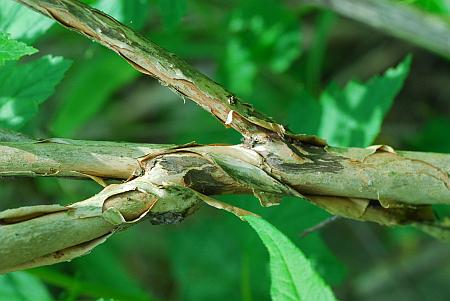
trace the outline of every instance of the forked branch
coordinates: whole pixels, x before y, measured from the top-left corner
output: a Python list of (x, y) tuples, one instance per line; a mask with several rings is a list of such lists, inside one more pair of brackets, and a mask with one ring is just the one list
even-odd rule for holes
[(120, 184), (108, 185), (98, 194), (86, 200), (65, 207), (57, 205), (25, 207), (0, 212), (0, 273), (68, 260), (84, 254), (116, 231), (123, 229), (147, 216), (154, 223), (177, 223), (203, 202), (241, 216), (250, 213), (212, 199), (208, 195), (246, 193), (255, 195), (264, 206), (278, 204), (282, 196), (302, 196), (335, 215), (387, 225), (414, 224), (438, 235), (450, 233), (448, 226), (438, 224), (430, 205), (437, 204), (450, 204), (450, 155), (395, 151), (386, 145), (367, 148), (334, 148), (315, 137), (290, 134), (284, 127), (245, 104), (219, 85), (184, 62), (105, 14), (74, 0), (17, 0), (50, 17), (67, 27), (83, 34), (108, 47), (123, 57), (136, 69), (159, 79), (162, 84), (191, 99), (218, 118), (222, 123), (239, 131), (245, 137), (244, 144), (231, 146), (215, 145), (156, 145), (52, 139), (40, 141), (17, 139), (11, 133), (4, 135), (5, 142), (0, 142), (0, 176), (40, 176), (87, 177), (103, 184), (109, 179), (126, 180)]

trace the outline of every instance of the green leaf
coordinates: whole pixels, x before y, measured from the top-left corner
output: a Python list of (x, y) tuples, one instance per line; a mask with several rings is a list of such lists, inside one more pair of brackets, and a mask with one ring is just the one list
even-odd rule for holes
[(9, 273), (4, 275), (0, 275), (0, 300), (17, 301), (32, 301), (36, 300), (43, 301), (49, 301), (54, 300), (49, 293), (44, 284), (35, 277), (25, 272), (15, 272), (13, 273)]
[(94, 6), (99, 9), (112, 16), (121, 22), (135, 29), (141, 29), (145, 24), (149, 15), (150, 9), (150, 4), (148, 0), (118, 0), (114, 1), (108, 0), (99, 0)]
[(301, 32), (294, 13), (284, 7), (279, 1), (269, 0), (250, 0), (241, 2), (237, 8), (232, 12), (228, 26), (228, 36), (221, 66), (221, 74), (224, 78), (226, 86), (240, 95), (248, 96), (252, 93), (255, 79), (260, 71), (267, 69), (275, 73), (284, 73), (301, 54)]
[[(160, 251), (169, 254), (172, 270), (178, 289), (180, 300), (248, 300), (249, 290), (252, 300), (267, 300), (269, 295), (270, 281), (270, 276), (267, 264), (267, 251), (250, 227), (243, 227), (242, 222), (230, 214), (223, 214), (216, 209), (210, 208), (203, 208), (189, 223), (165, 236), (171, 240), (167, 251)], [(234, 196), (219, 196), (223, 201), (259, 214), (279, 229), (293, 241), (301, 241), (302, 250), (313, 264), (315, 269), (330, 283), (336, 285), (342, 282), (346, 272), (344, 266), (338, 261), (317, 232), (300, 239), (299, 233), (329, 217), (328, 213), (305, 201), (300, 201), (295, 198), (285, 198), (281, 205), (267, 208), (262, 208), (254, 197), (243, 195), (238, 199)], [(218, 276), (210, 271), (220, 271), (220, 282), (216, 281)], [(193, 278), (202, 280), (199, 282), (192, 283)], [(302, 212), (302, 218), (298, 220), (298, 212)]]
[(225, 62), (222, 69), (227, 79), (227, 86), (229, 86), (231, 90), (235, 91), (241, 94), (247, 95), (251, 93), (253, 89), (253, 84), (257, 74), (258, 69), (256, 63), (252, 60), (252, 56), (248, 48), (243, 45), (240, 41), (235, 38), (231, 38), (226, 45)]
[(258, 217), (250, 216), (243, 217), (253, 228), (257, 233), (269, 251), (270, 259), (270, 269), (272, 281), (271, 288), (271, 294), (272, 300), (284, 300), (282, 301), (293, 300), (314, 301), (321, 300), (336, 300), (330, 288), (326, 285), (322, 279), (313, 269), (309, 261), (297, 247), (285, 236), (274, 227), (263, 219)]
[(296, 131), (303, 133), (317, 135), (327, 140), (330, 145), (341, 146), (365, 147), (373, 143), (380, 130), (384, 118), (391, 106), (395, 97), (400, 91), (409, 72), (412, 57), (408, 56), (398, 66), (389, 69), (382, 75), (373, 77), (365, 83), (351, 81), (342, 89), (332, 82), (321, 95), (319, 102), (315, 101), (306, 91), (302, 90), (298, 96), (300, 100), (291, 108), (289, 118), (289, 125)]
[(341, 90), (337, 85), (331, 84), (322, 94), (320, 100), (323, 109), (322, 113), (321, 124), (319, 128), (318, 135), (326, 139), (331, 145), (344, 146), (364, 147), (369, 145), (374, 141), (380, 130), (383, 119), (390, 108), (396, 95), (400, 92), (405, 79), (409, 72), (411, 60), (411, 56), (407, 56), (397, 67), (388, 69), (382, 76), (376, 76), (372, 78), (364, 84), (356, 81), (351, 81)]
[(47, 31), (54, 22), (50, 19), (36, 12), (25, 6), (14, 1), (6, 0), (0, 0), (0, 31), (9, 33), (13, 39), (17, 39), (29, 43), (31, 43)]
[(37, 49), (26, 45), (26, 44), (9, 38), (7, 34), (0, 32), (0, 66), (6, 61), (11, 60), (17, 60), (25, 55), (30, 55), (37, 52)]
[(321, 122), (322, 116), (322, 107), (318, 101), (305, 89), (301, 89), (295, 96), (296, 101), (292, 104), (288, 110), (288, 116), (287, 118), (289, 127), (297, 133), (300, 133), (314, 135), (318, 135), (318, 130)]
[(0, 70), (0, 127), (3, 127), (15, 130), (22, 128), (28, 120), (29, 120), (37, 113), (39, 105), (43, 102), (53, 93), (56, 86), (61, 80), (71, 63), (61, 57), (46, 56), (26, 64), (7, 63)]

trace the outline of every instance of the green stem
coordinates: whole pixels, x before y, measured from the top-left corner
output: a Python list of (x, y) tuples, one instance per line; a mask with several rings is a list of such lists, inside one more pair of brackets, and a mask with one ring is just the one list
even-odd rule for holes
[(340, 14), (368, 25), (394, 36), (412, 43), (450, 59), (450, 22), (437, 16), (426, 13), (403, 4), (397, 4), (393, 1), (379, 0), (307, 0), (306, 3), (320, 6), (334, 11)]

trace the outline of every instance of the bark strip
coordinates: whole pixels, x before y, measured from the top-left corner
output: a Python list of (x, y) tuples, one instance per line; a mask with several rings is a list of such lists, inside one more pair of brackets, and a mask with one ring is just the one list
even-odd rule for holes
[[(94, 176), (106, 179), (126, 180), (144, 174), (144, 169), (149, 160), (164, 166), (165, 170), (170, 170), (171, 177), (185, 177), (183, 182), (206, 194), (222, 194), (251, 193), (255, 190), (268, 192), (276, 186), (276, 182), (254, 183), (253, 179), (258, 175), (265, 174), (294, 189), (300, 194), (370, 199), (379, 201), (384, 207), (395, 207), (399, 204), (421, 205), (430, 204), (450, 204), (450, 155), (445, 154), (399, 151), (385, 151), (382, 147), (368, 148), (348, 148), (322, 147), (299, 144), (293, 145), (298, 154), (281, 142), (273, 142), (250, 145), (163, 145), (84, 141), (61, 139), (49, 139), (42, 142), (0, 142), (0, 176), (36, 176), (85, 177)], [(274, 193), (284, 195), (293, 194), (286, 190), (279, 189)]]

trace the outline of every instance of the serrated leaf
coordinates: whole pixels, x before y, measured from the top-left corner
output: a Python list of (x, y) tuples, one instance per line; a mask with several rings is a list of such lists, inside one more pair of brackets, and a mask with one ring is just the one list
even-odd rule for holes
[(257, 75), (260, 70), (269, 69), (273, 72), (278, 73), (286, 71), (301, 53), (301, 34), (298, 23), (293, 13), (285, 8), (280, 2), (272, 0), (242, 1), (237, 8), (233, 11), (228, 25), (229, 37), (227, 41), (221, 65), (221, 71), (228, 87), (239, 94), (248, 96), (252, 93)]
[(25, 272), (16, 272), (10, 273), (4, 275), (0, 275), (0, 300), (17, 301), (32, 301), (36, 300), (45, 301), (49, 301), (53, 300), (53, 299), (46, 288), (44, 284), (35, 277)]
[[(222, 214), (216, 210), (206, 207), (196, 212), (202, 216), (191, 223), (184, 224), (183, 229), (171, 232), (170, 243), (166, 252), (170, 257), (172, 264), (172, 272), (179, 289), (180, 299), (188, 301), (199, 300), (222, 300), (224, 295), (229, 300), (269, 300), (270, 278), (267, 262), (267, 252), (252, 229), (230, 214)], [(262, 208), (249, 194), (238, 197), (230, 195), (219, 197), (223, 201), (251, 211), (263, 216), (292, 240), (297, 240), (301, 241), (302, 250), (312, 262), (315, 268), (327, 282), (337, 285), (343, 281), (346, 272), (343, 265), (338, 261), (317, 232), (312, 233), (305, 237), (300, 240), (299, 233), (304, 229), (311, 227), (329, 217), (326, 212), (305, 201), (292, 198), (288, 198), (279, 206), (275, 208)], [(217, 275), (210, 271), (220, 271), (220, 286), (217, 281)], [(203, 281), (193, 283), (192, 279), (200, 277)], [(302, 218), (298, 218), (298, 212), (302, 212)]]
[(0, 0), (0, 31), (9, 33), (13, 39), (16, 39), (30, 43), (34, 41), (49, 29), (54, 22), (50, 19), (36, 12), (25, 6), (14, 1), (6, 0)]
[(289, 124), (294, 130), (303, 133), (317, 135), (327, 141), (332, 146), (344, 146), (365, 147), (372, 144), (379, 132), (384, 118), (391, 106), (395, 97), (400, 91), (409, 72), (411, 57), (407, 56), (398, 66), (388, 69), (382, 76), (374, 76), (365, 83), (354, 81), (349, 82), (343, 89), (332, 83), (322, 92), (319, 102), (315, 101), (306, 91), (302, 90), (297, 103), (290, 109)]
[(13, 60), (17, 60), (25, 55), (30, 55), (37, 52), (37, 49), (34, 48), (27, 45), (26, 44), (9, 38), (7, 34), (0, 32), (0, 66), (6, 61)]
[(257, 233), (269, 251), (270, 258), (271, 288), (271, 296), (272, 300), (279, 301), (299, 300), (306, 301), (317, 301), (336, 300), (330, 288), (326, 285), (322, 279), (313, 269), (309, 261), (303, 254), (290, 240), (264, 219), (252, 216), (245, 216), (243, 219), (247, 221)]
[(22, 64), (8, 63), (0, 69), (0, 127), (3, 127), (16, 130), (24, 126), (26, 122), (30, 119), (37, 113), (39, 105), (43, 102), (53, 93), (56, 86), (61, 80), (72, 62), (59, 57), (46, 56), (26, 64)]
[(388, 69), (382, 76), (375, 76), (365, 83), (361, 83), (356, 81), (351, 81), (342, 89), (335, 85), (331, 85), (321, 94), (322, 117), (318, 135), (326, 139), (330, 145), (345, 146), (364, 147), (370, 145), (379, 133), (383, 119), (390, 108), (396, 95), (400, 92), (404, 81), (409, 72), (411, 57), (407, 56), (397, 67)]

